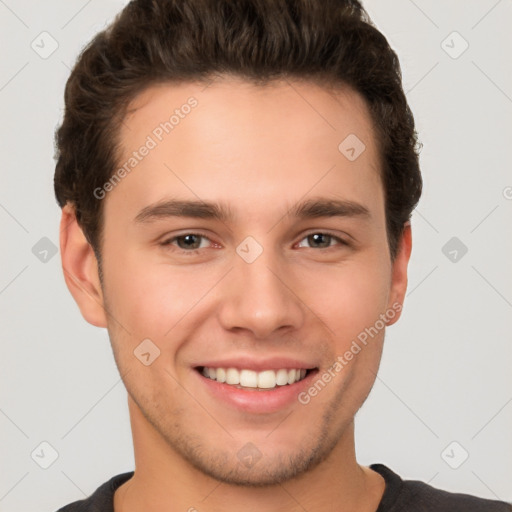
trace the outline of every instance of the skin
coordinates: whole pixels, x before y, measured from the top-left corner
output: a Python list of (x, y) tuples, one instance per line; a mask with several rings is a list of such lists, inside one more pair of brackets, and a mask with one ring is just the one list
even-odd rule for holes
[[(354, 339), (394, 305), (403, 303), (407, 285), (407, 268), (412, 246), (410, 224), (405, 225), (397, 258), (391, 262), (385, 226), (385, 208), (375, 136), (367, 107), (360, 95), (347, 88), (333, 92), (312, 83), (279, 82), (259, 88), (232, 77), (221, 77), (208, 87), (203, 84), (157, 85), (136, 96), (120, 132), (124, 162), (171, 113), (193, 95), (199, 103), (104, 199), (103, 283), (99, 278), (97, 261), (68, 204), (62, 213), (61, 254), (66, 282), (87, 322), (108, 329), (117, 365), (127, 390), (136, 464), (135, 475), (115, 492), (115, 512), (140, 510), (257, 511), (376, 511), (385, 488), (382, 476), (355, 461), (354, 417), (373, 387), (382, 352), (385, 327), (306, 405), (297, 400), (272, 413), (257, 414), (239, 410), (212, 396), (193, 367), (200, 362), (228, 357), (291, 357), (310, 362), (322, 375), (350, 346)], [(133, 220), (144, 207), (168, 197), (226, 203), (236, 216), (229, 221), (172, 217), (139, 224)], [(369, 218), (349, 217), (292, 218), (286, 215), (292, 206), (311, 197), (348, 200), (363, 204), (370, 212)], [(355, 161), (349, 161), (337, 148), (348, 134), (356, 134), (367, 148)], [(147, 337), (159, 348), (161, 354), (147, 367), (134, 356), (134, 349)], [(250, 265), (235, 250), (250, 235), (264, 250)], [(249, 442), (256, 446), (262, 458), (248, 469), (236, 454)], [(192, 239), (199, 249), (192, 255), (183, 240), (161, 245), (166, 240), (198, 231), (207, 238)], [(325, 232), (334, 235), (315, 242), (308, 235)], [(399, 310), (387, 323), (388, 327), (400, 318)]]

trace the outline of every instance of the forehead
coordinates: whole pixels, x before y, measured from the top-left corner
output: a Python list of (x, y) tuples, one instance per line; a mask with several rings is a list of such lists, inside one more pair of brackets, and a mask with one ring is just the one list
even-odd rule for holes
[[(155, 122), (164, 124), (171, 120), (173, 135), (184, 131), (182, 122), (192, 110), (193, 115), (187, 125), (192, 125), (197, 138), (207, 139), (214, 131), (230, 134), (231, 138), (237, 135), (253, 135), (257, 140), (272, 137), (285, 125), (289, 130), (280, 133), (276, 143), (285, 144), (287, 132), (307, 140), (314, 141), (325, 137), (329, 131), (339, 137), (347, 132), (356, 135), (368, 145), (373, 146), (375, 136), (369, 110), (363, 97), (353, 89), (347, 86), (337, 88), (324, 86), (308, 81), (275, 80), (263, 85), (257, 85), (236, 77), (221, 76), (208, 83), (163, 83), (150, 86), (136, 96), (129, 105), (121, 131), (121, 138), (126, 144), (136, 143), (137, 129), (143, 129), (147, 132), (151, 127), (158, 128)], [(191, 109), (186, 105), (193, 100), (198, 106)], [(243, 133), (237, 132), (237, 128), (244, 128)], [(182, 124), (181, 130), (173, 130)], [(261, 129), (266, 123), (266, 129)]]
[[(372, 122), (365, 100), (351, 88), (329, 89), (310, 82), (277, 81), (264, 85), (256, 85), (237, 78), (220, 77), (210, 83), (159, 84), (150, 87), (137, 96), (130, 104), (120, 130), (121, 150), (120, 167), (124, 165), (128, 171), (122, 181), (110, 194), (114, 203), (117, 197), (129, 198), (134, 207), (141, 208), (171, 195), (189, 198), (244, 204), (245, 211), (249, 213), (253, 205), (290, 204), (310, 193), (340, 197), (378, 205), (382, 194), (378, 151)], [(143, 157), (135, 156), (144, 146), (152, 148)], [(259, 215), (255, 206), (253, 215)]]

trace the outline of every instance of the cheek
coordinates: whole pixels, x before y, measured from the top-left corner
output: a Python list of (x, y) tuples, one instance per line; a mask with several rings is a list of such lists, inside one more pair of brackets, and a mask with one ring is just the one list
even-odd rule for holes
[(121, 323), (136, 337), (162, 338), (188, 314), (193, 314), (193, 309), (213, 286), (216, 280), (212, 273), (201, 270), (196, 266), (176, 266), (152, 263), (136, 254), (125, 256), (121, 259), (111, 259), (117, 263), (105, 269), (106, 292), (108, 292), (109, 304), (112, 314)]
[[(223, 297), (217, 295), (215, 291), (208, 297), (209, 292), (213, 291), (226, 269), (212, 266), (187, 264), (173, 265), (153, 261), (139, 252), (126, 250), (122, 252), (115, 249), (122, 244), (112, 243), (105, 251), (107, 265), (104, 270), (106, 290), (109, 301), (109, 310), (137, 339), (150, 338), (161, 339), (173, 329), (183, 327), (180, 323), (186, 316), (189, 321), (209, 304), (211, 300), (222, 301)], [(304, 313), (320, 319), (330, 328), (325, 335), (348, 341), (369, 325), (373, 325), (386, 306), (389, 290), (389, 270), (377, 251), (368, 250), (363, 254), (357, 254), (337, 265), (318, 262), (296, 266), (291, 263), (284, 272), (283, 278), (298, 297), (290, 296), (289, 300), (299, 300), (308, 312)], [(237, 299), (230, 295), (229, 300)]]
[(312, 311), (327, 325), (330, 330), (327, 334), (337, 339), (342, 343), (349, 341), (367, 327), (372, 326), (386, 308), (389, 290), (389, 279), (382, 262), (372, 265), (352, 262), (354, 264), (327, 268), (321, 271), (310, 271), (309, 278), (303, 278), (300, 290), (297, 294)]

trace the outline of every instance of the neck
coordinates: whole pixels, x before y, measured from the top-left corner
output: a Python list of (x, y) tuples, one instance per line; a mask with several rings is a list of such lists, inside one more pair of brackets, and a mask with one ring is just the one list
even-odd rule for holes
[(334, 503), (338, 512), (358, 511), (363, 512), (376, 512), (384, 490), (384, 479), (377, 473), (357, 463), (355, 455), (354, 430), (353, 422), (348, 425), (328, 458), (306, 473), (280, 484), (262, 487), (250, 487), (230, 485), (216, 480), (198, 470), (169, 446), (146, 420), (134, 402), (129, 397), (129, 405), (135, 456), (135, 472), (133, 477), (118, 488), (114, 496), (114, 512), (132, 512), (143, 510), (157, 510), (199, 512), (225, 512), (263, 510), (270, 512), (314, 512), (331, 509)]

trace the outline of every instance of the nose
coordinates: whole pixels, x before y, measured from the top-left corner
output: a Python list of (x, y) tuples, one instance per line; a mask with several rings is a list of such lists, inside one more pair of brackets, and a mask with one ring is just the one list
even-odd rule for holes
[(279, 330), (284, 332), (297, 330), (302, 326), (304, 319), (304, 307), (300, 299), (294, 292), (294, 280), (292, 270), (270, 250), (265, 250), (253, 263), (248, 263), (236, 254), (234, 258), (234, 268), (229, 274), (229, 278), (223, 282), (222, 298), (218, 312), (218, 318), (223, 328), (230, 331), (247, 331), (251, 333), (251, 337), (259, 339), (268, 339)]

